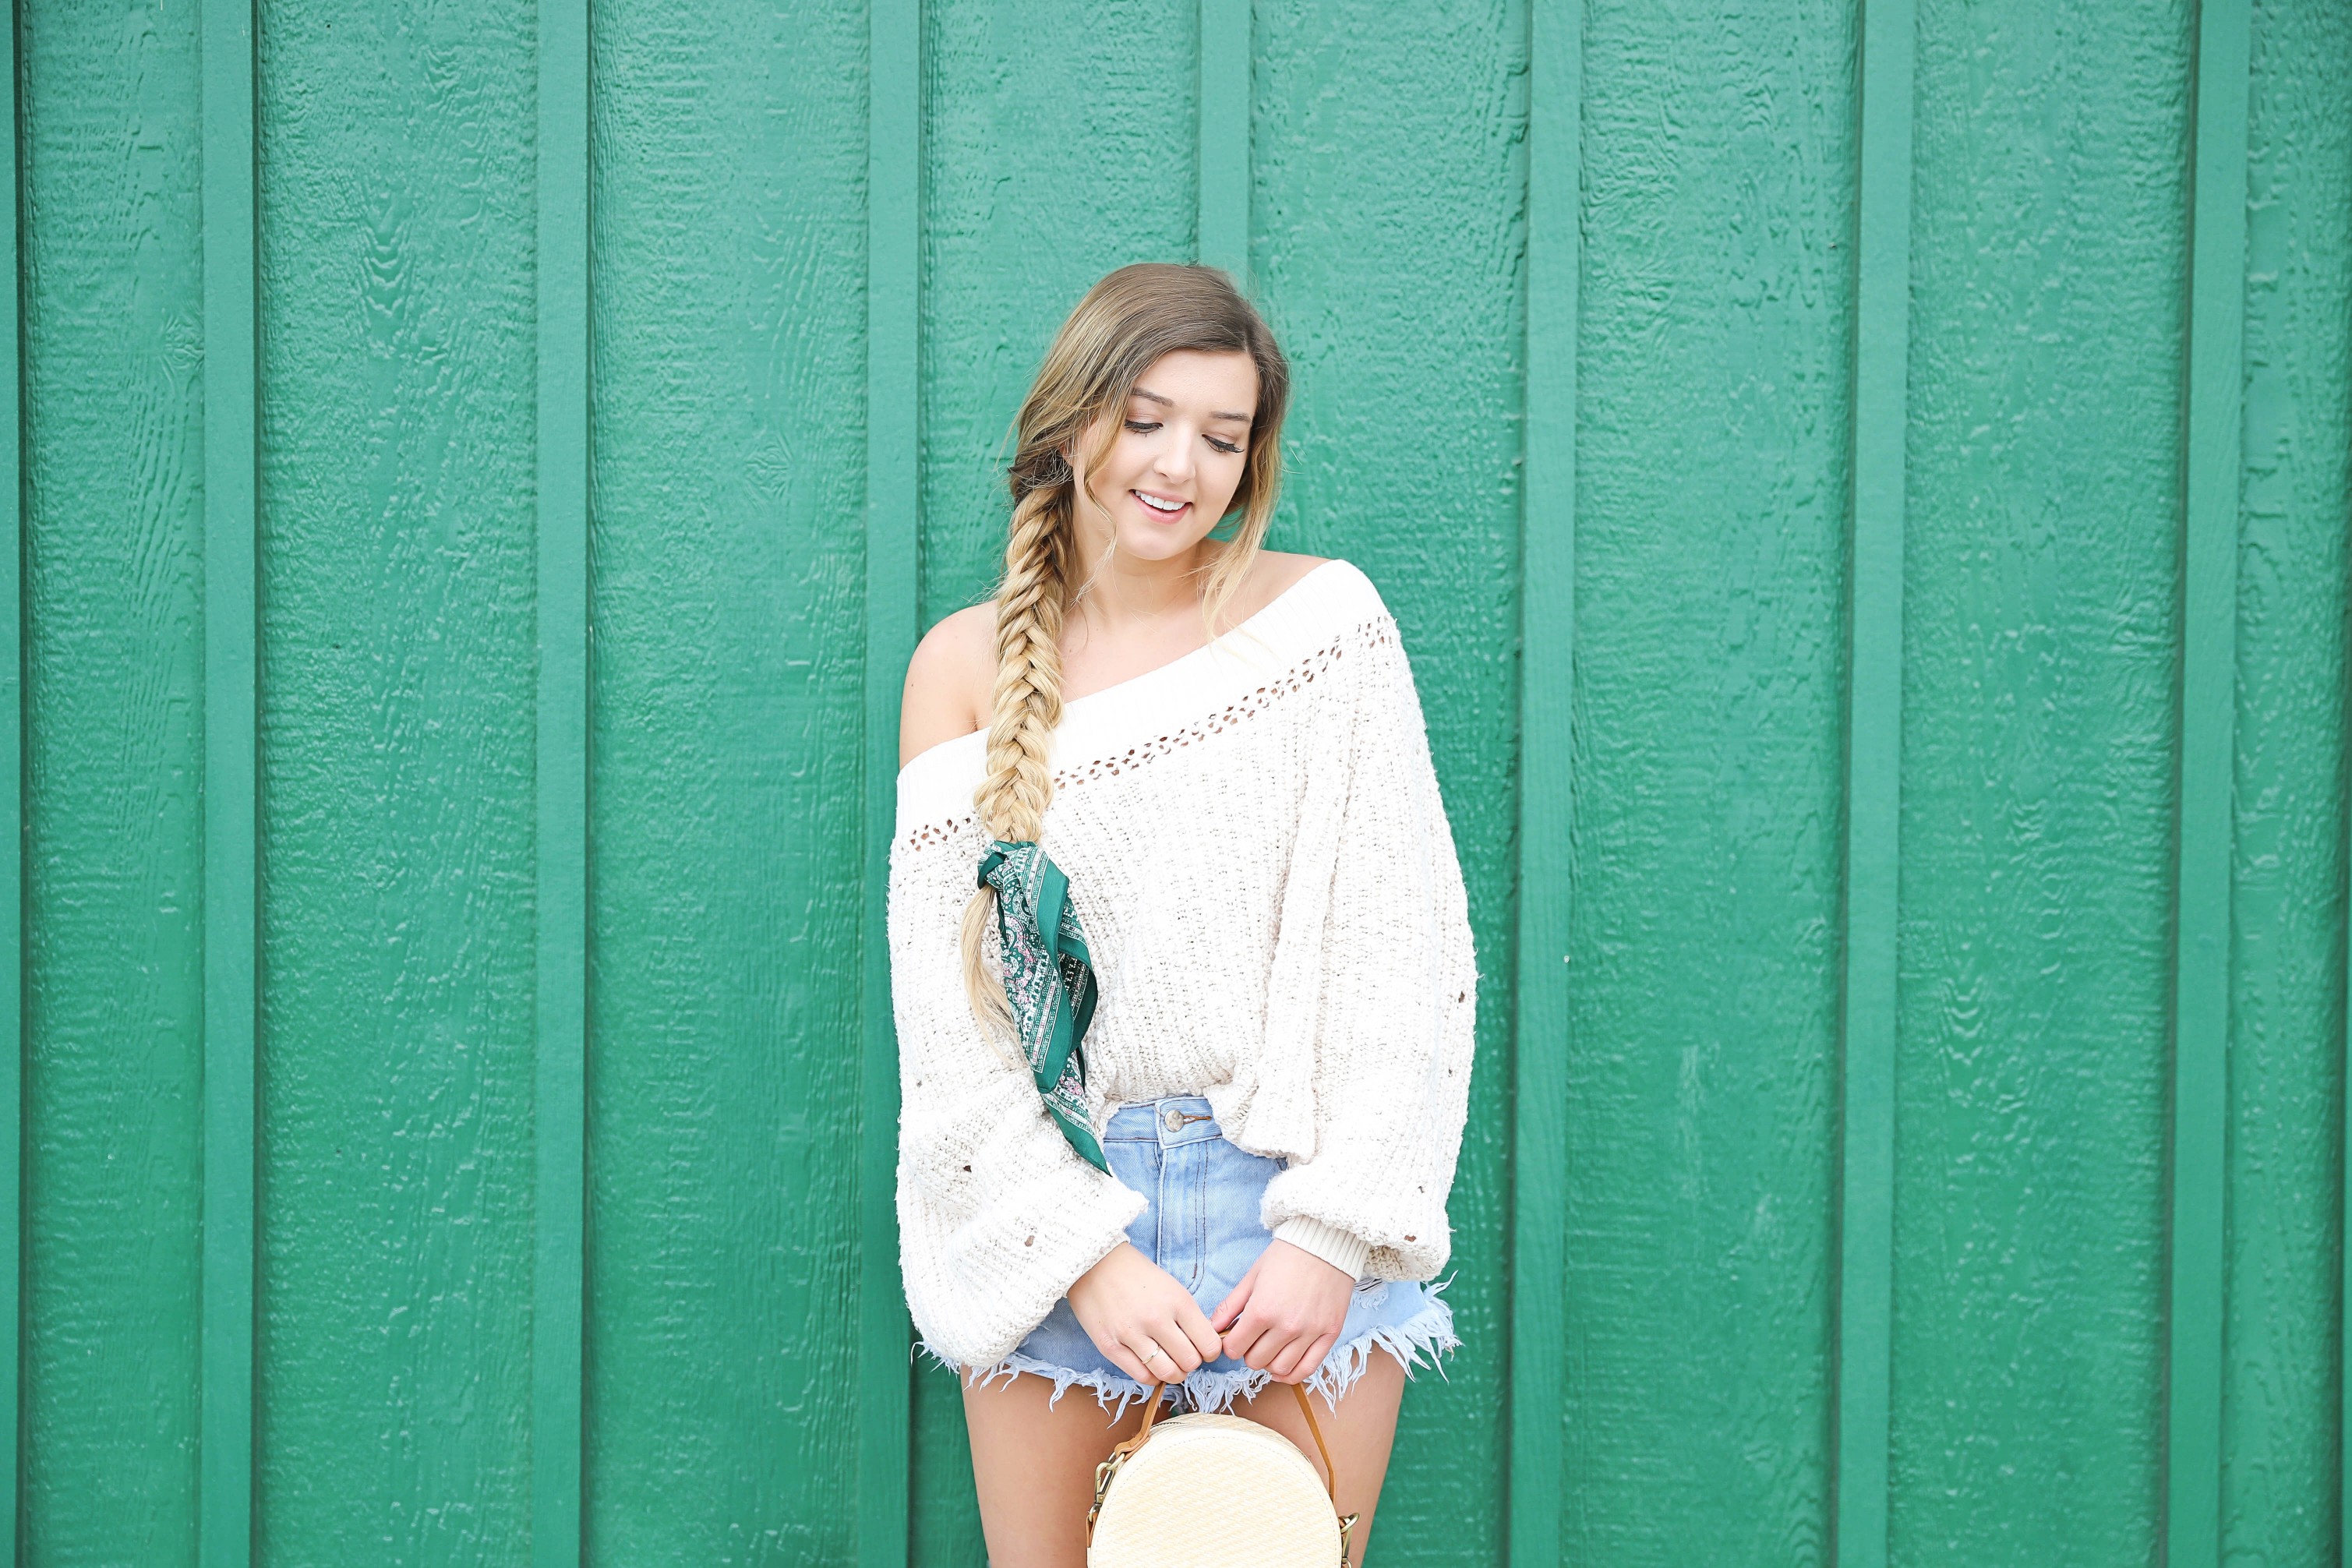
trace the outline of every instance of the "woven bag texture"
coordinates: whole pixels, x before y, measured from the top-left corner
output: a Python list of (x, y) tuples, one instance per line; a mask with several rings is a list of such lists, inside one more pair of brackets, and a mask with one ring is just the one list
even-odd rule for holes
[(1312, 1462), (1290, 1440), (1257, 1423), (1232, 1415), (1194, 1413), (1156, 1425), (1146, 1443), (1125, 1460), (1109, 1487), (1089, 1550), (1087, 1568), (1338, 1568), (1341, 1537), (1330, 1500)]

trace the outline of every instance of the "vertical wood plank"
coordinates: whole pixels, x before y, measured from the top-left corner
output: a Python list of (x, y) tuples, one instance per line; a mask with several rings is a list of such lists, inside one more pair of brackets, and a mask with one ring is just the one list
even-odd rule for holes
[(864, 658), (869, 6), (862, 0), (780, 8), (762, 0), (599, 0), (590, 31), (591, 317), (590, 1028), (584, 1528), (589, 1562), (623, 1568), (655, 1563), (853, 1562), (859, 1526), (861, 1162), (866, 771)]
[(1549, 1568), (1559, 1563), (1567, 1329), (1564, 1315), (1572, 801), (1571, 722), (1575, 595), (1577, 352), (1580, 277), (1580, 232), (1582, 5), (1575, 0), (1533, 0), (1528, 12), (1529, 110), (1525, 472), (1521, 550), (1520, 801), (1511, 1220), (1510, 1468), (1508, 1481), (1508, 1562), (1516, 1568)]
[(2352, 8), (2277, 1), (2252, 5), (2248, 101), (2242, 490), (2238, 500), (2234, 773), (2232, 783), (2225, 1254), (2220, 1552), (2227, 1563), (2333, 1563), (2338, 1546), (2340, 1255), (2345, 931), (2347, 519), (2352, 519)]
[(886, 929), (888, 842), (894, 823), (900, 684), (916, 637), (919, 508), (918, 353), (921, 17), (920, 0), (871, 0), (867, 267), (866, 739), (861, 1189), (857, 1562), (861, 1568), (904, 1568), (909, 1539), (910, 1335), (898, 1267), (895, 1183), (898, 1090)]
[(1198, 191), (1197, 260), (1227, 271), (1245, 290), (1248, 286), (1252, 0), (1199, 0)]
[(2165, 1495), (2167, 1561), (2177, 1568), (2204, 1568), (2220, 1563), (2220, 1509), (2231, 863), (2236, 681), (2237, 548), (2241, 466), (2248, 77), (2251, 21), (2247, 0), (2203, 0), (2198, 10), (2194, 89), (2181, 594), (2182, 635), (2173, 1047)]
[(535, 1568), (575, 1568), (582, 1560), (583, 1384), (586, 1020), (588, 295), (588, 10), (586, 0), (541, 0), (538, 47), (537, 356), (536, 1003), (534, 1264), (531, 1349), (532, 1563)]
[(2179, 440), (2191, 5), (2116, 8), (2097, 0), (1938, 0), (1917, 6), (1905, 640), (1902, 1029), (1899, 1043), (1890, 1559), (2005, 1568), (2160, 1561), (2165, 1184), (2178, 731)]
[(8, 437), (0, 447), (0, 525), (8, 547), (0, 560), (0, 614), (10, 632), (12, 655), (0, 668), (0, 801), (9, 830), (0, 837), (0, 951), (8, 960), (0, 970), (0, 1018), (5, 1018), (6, 1065), (0, 1068), (0, 1235), (5, 1235), (5, 1252), (0, 1252), (0, 1331), (5, 1331), (6, 1351), (0, 1362), (0, 1521), (8, 1531), (3, 1562), (15, 1568), (22, 1530), (18, 1433), (24, 1425), (20, 1372), (22, 1362), (23, 1196), (21, 1176), (26, 1047), (24, 910), (24, 713), (26, 643), (23, 616), (24, 526), (21, 470), (19, 181), (25, 162), (16, 110), (17, 18), (10, 5), (5, 40), (0, 42), (0, 113), (8, 131), (5, 220), (0, 220), (0, 261), (10, 287), (0, 309), (0, 428)]
[(199, 1459), (199, 1563), (202, 1568), (240, 1568), (251, 1560), (253, 1435), (256, 950), (257, 944), (256, 300), (253, 13), (251, 0), (202, 0), (204, 515), (203, 1227)]
[(1591, 0), (1583, 8), (1578, 453), (1575, 806), (1567, 1256), (1570, 1377), (1563, 1552), (1573, 1563), (1759, 1562), (1820, 1565), (1829, 1552), (1833, 1430), (1840, 915), (1846, 677), (1843, 631), (1850, 533), (1858, 10), (1844, 0), (1686, 10), (1629, 0)]
[(1913, 0), (1865, 0), (1862, 22), (1850, 586), (1843, 984), (1833, 1531), (1838, 1568), (1884, 1568), (1887, 1559), (1887, 1499), (1891, 1345), (1902, 671), (1914, 30)]
[[(1376, 584), (1402, 629), (1461, 865), (1480, 971), (1476, 1068), (1447, 1205), (1453, 1248), (1442, 1278), (1462, 1345), (1437, 1373), (1418, 1367), (1404, 1394), (1371, 1562), (1491, 1565), (1509, 1553), (1510, 1384), (1515, 889), (1518, 879), (1520, 561), (1525, 539), (1528, 21), (1524, 0), (1403, 8), (1377, 0), (1294, 0), (1257, 10), (1253, 63), (1253, 286), (1294, 368), (1294, 396), (1284, 429), (1284, 497), (1270, 544), (1350, 560)], [(1415, 428), (1441, 435), (1405, 438), (1395, 420), (1400, 408), (1415, 409)]]

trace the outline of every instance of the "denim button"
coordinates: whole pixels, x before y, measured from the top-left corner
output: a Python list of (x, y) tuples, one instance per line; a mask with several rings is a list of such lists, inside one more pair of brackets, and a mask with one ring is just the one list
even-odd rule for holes
[(1170, 1106), (1163, 1111), (1163, 1124), (1171, 1132), (1180, 1131), (1183, 1123), (1183, 1119), (1180, 1111), (1173, 1106)]

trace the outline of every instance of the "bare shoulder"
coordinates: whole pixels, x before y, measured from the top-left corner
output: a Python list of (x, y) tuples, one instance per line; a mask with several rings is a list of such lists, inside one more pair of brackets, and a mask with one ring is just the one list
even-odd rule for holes
[(1300, 553), (1260, 549), (1251, 564), (1250, 572), (1235, 592), (1227, 614), (1234, 622), (1244, 619), (1266, 606), (1329, 558)]
[(909, 661), (902, 694), (899, 765), (931, 747), (980, 729), (993, 674), (996, 608), (992, 601), (958, 610), (939, 622), (920, 639)]

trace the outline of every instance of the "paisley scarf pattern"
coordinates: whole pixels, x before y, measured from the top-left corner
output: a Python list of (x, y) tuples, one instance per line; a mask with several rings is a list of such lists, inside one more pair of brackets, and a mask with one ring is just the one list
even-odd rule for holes
[(1083, 931), (1068, 895), (1067, 879), (1034, 842), (995, 839), (979, 866), (978, 883), (996, 889), (996, 915), (1004, 985), (1017, 1035), (1045, 1109), (1075, 1152), (1108, 1174), (1108, 1165), (1091, 1126), (1084, 1094), (1083, 1041), (1098, 995)]

